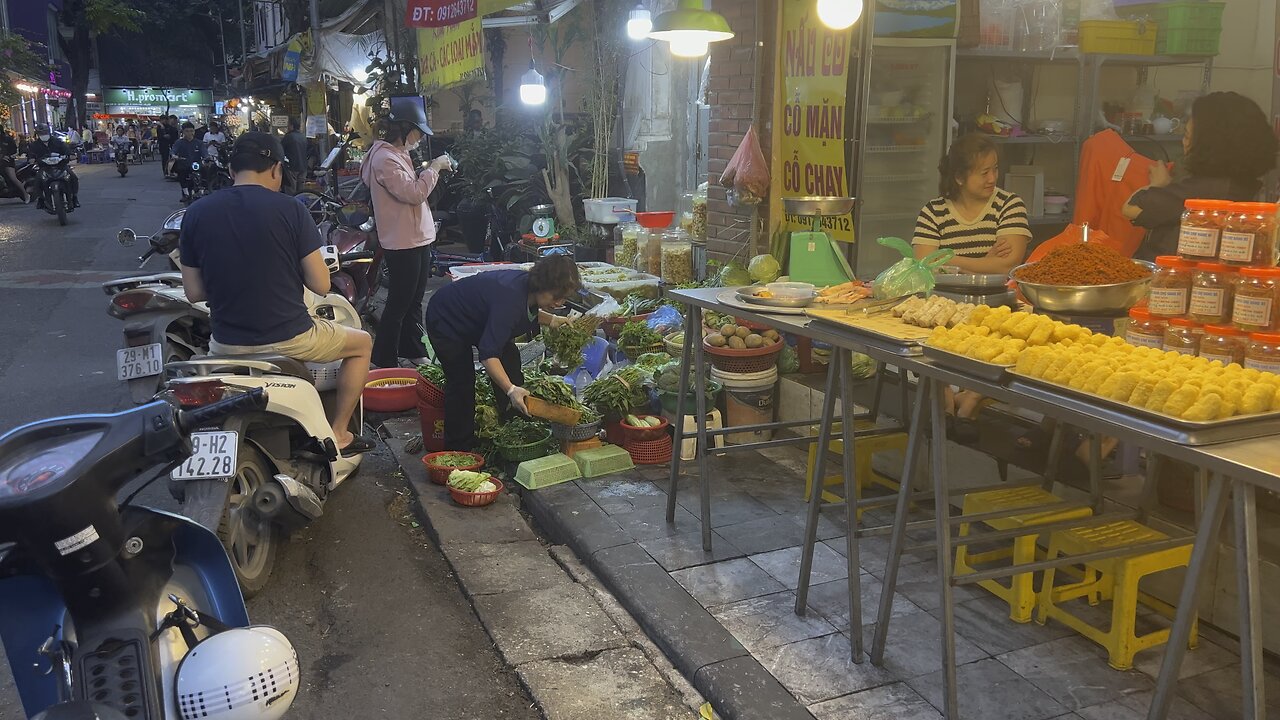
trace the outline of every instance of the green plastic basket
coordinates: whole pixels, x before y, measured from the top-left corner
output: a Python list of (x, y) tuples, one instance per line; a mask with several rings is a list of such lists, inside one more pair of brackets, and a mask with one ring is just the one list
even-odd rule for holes
[(1166, 30), (1162, 28), (1157, 39), (1157, 53), (1161, 55), (1177, 55), (1216, 56), (1219, 52), (1222, 28), (1189, 28)]
[(1222, 18), (1226, 2), (1206, 2), (1202, 0), (1173, 0), (1168, 2), (1136, 4), (1116, 8), (1118, 14), (1127, 18), (1148, 18), (1158, 26), (1156, 53), (1163, 55), (1186, 55), (1207, 56), (1218, 55), (1222, 28)]
[(574, 458), (584, 478), (596, 478), (632, 469), (636, 467), (629, 452), (623, 448), (616, 445), (607, 445), (602, 447), (581, 451), (575, 454)]
[(547, 428), (543, 437), (536, 441), (518, 446), (496, 446), (499, 453), (507, 462), (519, 463), (541, 457), (547, 454), (548, 441), (551, 437), (551, 430)]
[(515, 478), (518, 483), (529, 490), (534, 490), (581, 478), (582, 474), (576, 460), (560, 453), (521, 462), (517, 468)]

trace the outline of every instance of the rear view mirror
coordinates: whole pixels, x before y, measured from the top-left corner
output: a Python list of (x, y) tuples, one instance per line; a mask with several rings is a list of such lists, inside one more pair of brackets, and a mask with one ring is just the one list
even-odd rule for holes
[(117, 240), (120, 245), (124, 247), (131, 247), (136, 243), (137, 237), (135, 232), (130, 228), (124, 228), (117, 233)]

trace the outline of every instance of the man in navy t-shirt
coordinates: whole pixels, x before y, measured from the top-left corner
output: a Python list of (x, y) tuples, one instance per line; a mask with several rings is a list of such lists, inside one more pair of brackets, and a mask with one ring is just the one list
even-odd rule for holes
[(307, 362), (326, 363), (341, 359), (335, 412), (331, 419), (335, 441), (345, 455), (369, 451), (374, 444), (347, 429), (367, 377), (372, 346), (368, 333), (308, 314), (304, 299), (304, 288), (323, 296), (330, 291), (330, 275), (320, 251), (322, 240), (304, 205), (279, 191), (284, 174), (284, 153), (278, 140), (267, 133), (245, 133), (234, 144), (230, 164), (236, 183), (194, 203), (183, 218), (180, 242), (182, 272), (187, 299), (195, 302), (207, 299), (211, 312), (212, 340), (209, 347), (213, 354), (276, 353)]

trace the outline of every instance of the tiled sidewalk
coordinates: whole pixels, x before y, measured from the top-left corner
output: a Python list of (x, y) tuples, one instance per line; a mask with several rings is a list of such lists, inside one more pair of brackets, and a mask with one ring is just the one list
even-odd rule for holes
[[(850, 663), (843, 513), (823, 513), (808, 604), (811, 611), (801, 618), (793, 612), (804, 523), (803, 454), (788, 450), (733, 455), (713, 460), (713, 552), (701, 550), (696, 481), (683, 477), (675, 525), (665, 523), (666, 468), (641, 468), (618, 476), (577, 482), (577, 486), (625, 533), (611, 543), (634, 541), (720, 624), (818, 720), (938, 718), (941, 701), (940, 628), (934, 553), (925, 551), (903, 558), (884, 666)], [(1139, 655), (1134, 671), (1120, 672), (1108, 667), (1104, 650), (1060, 625), (1015, 624), (1003, 603), (974, 585), (956, 588), (960, 698), (963, 717), (975, 720), (1042, 720), (1059, 717), (1092, 720), (1136, 720), (1144, 718), (1163, 650), (1157, 648)], [(1198, 649), (1187, 654), (1172, 720), (1232, 719), (1241, 716), (1237, 654), (1202, 637)], [(869, 647), (882, 586), (888, 539), (879, 537), (862, 540), (863, 631)], [(953, 465), (987, 481), (996, 477), (994, 465), (983, 457), (956, 451), (950, 455)], [(885, 513), (867, 512), (862, 522), (879, 526), (891, 520)], [(1139, 620), (1149, 630), (1167, 622), (1150, 613)], [(1280, 713), (1280, 685), (1267, 698)], [(932, 539), (928, 531), (913, 534), (917, 542)], [(1105, 613), (1106, 604), (1086, 611)]]

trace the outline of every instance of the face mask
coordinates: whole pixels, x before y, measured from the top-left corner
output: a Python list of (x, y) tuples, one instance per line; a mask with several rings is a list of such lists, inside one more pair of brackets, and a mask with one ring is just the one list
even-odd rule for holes
[(43, 142), (47, 142), (49, 141), (51, 136), (49, 135), (41, 135), (37, 137), (39, 138), (38, 139)]

